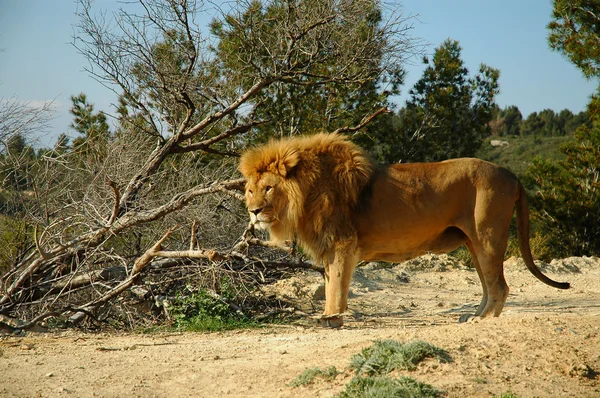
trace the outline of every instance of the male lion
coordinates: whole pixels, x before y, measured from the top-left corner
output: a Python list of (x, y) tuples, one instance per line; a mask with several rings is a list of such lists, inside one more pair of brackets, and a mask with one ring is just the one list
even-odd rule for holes
[(346, 311), (349, 286), (353, 272), (359, 260), (401, 262), (429, 252), (442, 253), (451, 251), (464, 244), (468, 247), (483, 287), (483, 298), (474, 316), (499, 316), (509, 292), (503, 273), (503, 262), (513, 210), (516, 203), (518, 236), (521, 253), (528, 268), (540, 281), (557, 288), (568, 289), (570, 284), (552, 281), (533, 264), (529, 243), (528, 205), (524, 188), (513, 174), (504, 168), (481, 160), (466, 158), (433, 163), (398, 164), (384, 166), (374, 164), (363, 150), (339, 134), (323, 134), (273, 141), (263, 146), (248, 150), (241, 158), (239, 168), (247, 180), (245, 197), (251, 220), (257, 227), (269, 230), (273, 241), (297, 240), (313, 259), (325, 265), (326, 299), (323, 321), (327, 326), (340, 327), (343, 323), (341, 314)]

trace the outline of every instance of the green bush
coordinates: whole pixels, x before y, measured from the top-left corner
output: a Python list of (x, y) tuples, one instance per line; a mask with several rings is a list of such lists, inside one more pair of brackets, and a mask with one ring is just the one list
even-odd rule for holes
[(511, 392), (507, 392), (498, 396), (494, 395), (493, 398), (519, 398), (518, 395), (515, 394)]
[(173, 320), (173, 326), (178, 329), (189, 331), (214, 331), (227, 330), (252, 327), (256, 325), (256, 322), (235, 310), (226, 302), (233, 299), (233, 294), (226, 292), (223, 293), (221, 299), (215, 297), (206, 290), (202, 289), (192, 292), (181, 292), (171, 304), (171, 313)]
[(463, 245), (449, 253), (452, 257), (453, 257), (458, 261), (462, 262), (465, 266), (470, 267), (474, 267), (474, 263), (473, 263), (471, 254), (468, 249), (465, 245)]

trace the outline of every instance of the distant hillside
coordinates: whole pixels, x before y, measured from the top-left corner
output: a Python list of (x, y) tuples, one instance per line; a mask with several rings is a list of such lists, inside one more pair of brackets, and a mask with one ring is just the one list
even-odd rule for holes
[[(533, 159), (538, 156), (551, 159), (561, 159), (564, 155), (558, 150), (562, 145), (570, 140), (573, 136), (550, 137), (516, 136), (488, 137), (477, 152), (476, 157), (501, 165), (510, 170), (521, 178), (526, 172)], [(491, 140), (498, 140), (508, 142), (508, 145), (495, 147), (490, 144)]]

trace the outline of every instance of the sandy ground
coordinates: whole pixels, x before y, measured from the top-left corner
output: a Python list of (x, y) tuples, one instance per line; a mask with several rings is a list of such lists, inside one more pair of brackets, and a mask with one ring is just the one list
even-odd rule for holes
[[(506, 276), (511, 292), (502, 317), (458, 324), (460, 314), (473, 311), (481, 296), (480, 284), (474, 270), (425, 263), (389, 268), (366, 267), (359, 270), (352, 287), (351, 308), (343, 329), (331, 330), (315, 327), (309, 316), (290, 326), (272, 326), (256, 330), (206, 334), (201, 333), (135, 334), (30, 333), (23, 337), (1, 337), (0, 342), (0, 397), (13, 397), (330, 397), (343, 390), (353, 376), (348, 366), (352, 356), (379, 339), (424, 340), (447, 350), (453, 359), (449, 364), (427, 359), (414, 371), (401, 373), (441, 389), (450, 397), (486, 397), (511, 392), (521, 397), (600, 397), (600, 311), (600, 260), (585, 258), (556, 263), (544, 270), (553, 279), (571, 282), (572, 288), (563, 292), (538, 282), (521, 264), (509, 261), (506, 266)], [(319, 381), (303, 387), (291, 387), (287, 384), (308, 368), (333, 366), (342, 372), (334, 381)], [(324, 302), (303, 297), (304, 277), (280, 283), (294, 290), (305, 310), (317, 314)]]

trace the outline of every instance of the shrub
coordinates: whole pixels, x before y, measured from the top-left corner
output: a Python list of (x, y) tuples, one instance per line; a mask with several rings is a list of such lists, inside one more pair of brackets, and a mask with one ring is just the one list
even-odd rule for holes
[(216, 297), (205, 289), (201, 289), (190, 293), (180, 293), (171, 304), (171, 314), (174, 322), (173, 326), (178, 329), (189, 331), (217, 331), (251, 327), (257, 325), (254, 321), (243, 314), (235, 310), (227, 301), (232, 299), (232, 293), (224, 292), (222, 298)]
[(518, 395), (515, 394), (511, 392), (507, 392), (498, 396), (494, 395), (493, 398), (519, 398)]

